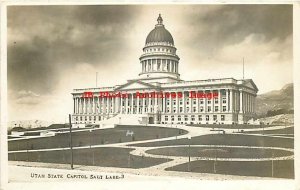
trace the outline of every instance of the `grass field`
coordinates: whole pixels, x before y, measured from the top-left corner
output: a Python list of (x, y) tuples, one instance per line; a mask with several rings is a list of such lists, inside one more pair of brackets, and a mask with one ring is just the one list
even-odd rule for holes
[(293, 148), (294, 146), (294, 139), (279, 138), (263, 136), (255, 136), (239, 134), (213, 134), (209, 135), (205, 135), (196, 137), (192, 137), (191, 140), (186, 139), (169, 140), (157, 142), (142, 143), (138, 143), (131, 146), (153, 147), (165, 146), (176, 145), (188, 145), (189, 143), (192, 145), (222, 145), (241, 146), (245, 146), (274, 147)]
[[(247, 176), (272, 177), (272, 161), (218, 161), (216, 162), (212, 160), (203, 161), (199, 160), (197, 161), (192, 161), (190, 166), (191, 172), (204, 173), (212, 173), (232, 175)], [(275, 160), (273, 163), (273, 176), (279, 178), (285, 178), (294, 179), (294, 160)], [(165, 170), (172, 171), (177, 171), (188, 172), (188, 163), (184, 163)], [(214, 168), (214, 163), (216, 163), (215, 166), (215, 171)]]
[[(145, 140), (161, 138), (167, 137), (174, 136), (187, 133), (188, 132), (180, 129), (172, 128), (138, 126), (119, 126), (114, 128), (108, 129), (101, 129), (90, 132), (86, 131), (72, 133), (73, 139), (73, 146), (83, 146), (103, 144), (107, 144)], [(8, 151), (19, 150), (27, 150), (40, 149), (55, 148), (69, 147), (69, 140), (70, 136), (69, 133), (64, 133), (55, 135), (57, 136), (40, 138), (28, 139), (13, 141), (8, 141)], [(133, 131), (135, 135), (131, 136), (126, 136), (127, 130)]]
[(294, 127), (287, 127), (287, 128), (272, 130), (257, 131), (253, 131), (245, 132), (243, 133), (248, 133), (263, 134), (294, 134)]
[(259, 129), (271, 127), (276, 125), (259, 125), (237, 124), (208, 124), (210, 125), (206, 124), (190, 124), (192, 125), (187, 125), (190, 126), (196, 127), (211, 128), (215, 128), (232, 129)]
[(272, 149), (272, 150), (268, 149), (254, 148), (249, 148), (227, 147), (189, 147), (191, 148), (185, 147), (169, 147), (167, 148), (162, 148), (154, 149), (146, 151), (147, 153), (152, 154), (160, 155), (173, 156), (177, 156), (188, 157), (189, 155), (193, 157), (199, 157), (216, 158), (214, 157), (223, 158), (271, 158), (274, 153), (274, 157), (278, 157), (287, 156), (293, 155), (293, 152), (288, 152), (290, 151)]
[[(151, 158), (147, 157), (130, 155), (129, 152), (134, 149), (125, 148), (103, 147), (104, 148), (82, 149), (77, 149), (73, 150), (73, 157), (75, 165), (92, 165), (106, 167), (134, 168), (143, 168), (148, 167), (169, 161), (171, 160), (169, 159)], [(23, 153), (9, 153), (9, 160), (16, 161), (44, 162), (45, 163), (54, 163), (69, 164), (71, 156), (70, 150), (62, 150), (58, 151), (47, 151)]]

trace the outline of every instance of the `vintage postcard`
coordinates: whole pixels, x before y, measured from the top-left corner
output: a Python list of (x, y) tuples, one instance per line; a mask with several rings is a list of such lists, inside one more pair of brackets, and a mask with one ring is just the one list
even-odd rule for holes
[(2, 6), (2, 20), (7, 25), (2, 30), (2, 45), (5, 49), (2, 53), (7, 62), (1, 62), (1, 73), (6, 75), (1, 80), (2, 101), (1, 142), (2, 184), (7, 182), (4, 189), (23, 188), (64, 189), (70, 185), (76, 189), (86, 188), (90, 185), (105, 189), (149, 188), (168, 189), (197, 188), (264, 189), (272, 184), (272, 189), (295, 189), (295, 113), (293, 44), (294, 40), (294, 4), (196, 4), (192, 2), (183, 4), (104, 4), (100, 2), (89, 4), (51, 4), (47, 4), (6, 4)]

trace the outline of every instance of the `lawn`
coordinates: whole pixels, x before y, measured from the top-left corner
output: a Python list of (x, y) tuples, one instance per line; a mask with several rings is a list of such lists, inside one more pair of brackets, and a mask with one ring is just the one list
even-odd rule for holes
[[(270, 177), (272, 176), (272, 161), (218, 161), (216, 162), (212, 160), (206, 160), (204, 161), (200, 160), (197, 161), (192, 161), (190, 166), (191, 168), (191, 172), (202, 173), (212, 173), (232, 175), (247, 176)], [(294, 179), (294, 160), (274, 160), (273, 163), (273, 176), (277, 178), (283, 178)], [(173, 171), (177, 171), (188, 172), (188, 163), (184, 163), (167, 169), (166, 170)], [(215, 162), (215, 167), (213, 166)]]
[[(109, 129), (99, 129), (91, 132), (87, 131), (76, 132), (72, 133), (73, 139), (73, 146), (86, 146), (92, 144), (92, 145), (107, 144), (145, 140), (161, 138), (179, 135), (181, 134), (185, 134), (188, 132), (183, 130), (174, 128), (168, 128), (149, 126), (119, 126)], [(29, 139), (17, 140), (8, 142), (8, 151), (19, 150), (25, 150), (55, 148), (69, 147), (69, 141), (70, 137), (69, 133), (64, 133), (58, 134), (52, 137), (48, 137)], [(126, 136), (127, 131), (133, 131), (133, 136), (128, 135)]]
[(259, 125), (237, 124), (192, 124), (190, 125), (187, 126), (199, 127), (208, 128), (213, 128), (217, 129), (215, 128), (232, 129), (251, 129), (264, 128), (262, 127), (266, 128), (274, 126), (277, 126), (275, 125)]
[(294, 134), (294, 127), (287, 127), (287, 128), (272, 130), (257, 131), (253, 131), (245, 132), (243, 133), (248, 133), (263, 134)]
[(157, 142), (142, 143), (138, 143), (130, 146), (152, 147), (166, 146), (175, 145), (188, 145), (189, 143), (193, 145), (219, 145), (242, 146), (249, 146), (270, 147), (274, 147), (293, 148), (294, 146), (294, 140), (292, 139), (283, 138), (279, 138), (263, 136), (257, 136), (238, 134), (212, 134), (208, 135), (204, 135), (202, 136), (192, 137), (190, 141), (187, 138), (174, 140), (169, 140)]
[(188, 146), (186, 147), (173, 147), (163, 148), (153, 149), (146, 151), (147, 153), (152, 154), (160, 155), (173, 156), (177, 156), (188, 157), (190, 153), (191, 158), (192, 157), (197, 157), (216, 158), (214, 157), (223, 158), (271, 158), (274, 153), (274, 157), (278, 157), (287, 156), (293, 155), (293, 152), (282, 150), (272, 149), (250, 148), (228, 147), (192, 147), (188, 148)]
[[(125, 148), (103, 147), (104, 148), (82, 149), (74, 149), (73, 152), (74, 165), (92, 165), (104, 167), (134, 168), (143, 168), (148, 167), (170, 161), (170, 159), (151, 158), (147, 157), (130, 155), (129, 152), (134, 149)], [(44, 151), (24, 153), (9, 153), (8, 156), (9, 160), (16, 161), (28, 161), (33, 162), (54, 163), (69, 164), (71, 156), (70, 150), (60, 150), (58, 151)]]

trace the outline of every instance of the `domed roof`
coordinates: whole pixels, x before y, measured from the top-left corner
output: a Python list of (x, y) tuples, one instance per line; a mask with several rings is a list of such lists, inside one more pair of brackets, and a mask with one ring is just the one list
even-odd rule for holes
[(156, 42), (168, 42), (174, 45), (174, 41), (172, 36), (170, 32), (166, 29), (162, 23), (162, 21), (163, 21), (161, 16), (159, 13), (159, 16), (157, 20), (158, 22), (155, 27), (148, 35), (146, 39), (146, 45), (147, 43)]

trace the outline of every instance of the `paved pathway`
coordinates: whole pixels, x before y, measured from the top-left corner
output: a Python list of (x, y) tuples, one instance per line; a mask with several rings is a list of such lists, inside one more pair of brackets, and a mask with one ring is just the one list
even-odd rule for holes
[[(188, 157), (177, 156), (161, 155), (157, 155), (146, 153), (147, 150), (170, 147), (186, 147), (189, 145), (174, 145), (170, 146), (150, 147), (137, 147), (133, 145), (139, 143), (155, 142), (168, 140), (185, 139), (183, 138), (193, 137), (210, 134), (216, 134), (220, 132), (216, 131), (211, 131), (211, 128), (196, 127), (181, 125), (173, 125), (172, 127), (187, 130), (188, 132), (187, 134), (178, 136), (158, 139), (145, 140), (139, 141), (119, 143), (114, 144), (98, 145), (75, 147), (73, 149), (82, 149), (104, 147), (134, 148), (134, 150), (130, 152), (131, 155), (151, 157), (152, 158), (163, 158), (172, 159), (171, 161), (150, 167), (136, 170), (134, 173), (139, 173), (145, 174), (148, 172), (161, 175), (163, 173), (169, 173), (164, 169), (188, 162)], [(286, 156), (269, 158), (218, 158), (217, 161), (259, 161), (282, 160), (287, 160), (294, 159), (294, 155), (290, 156)], [(276, 147), (265, 147), (243, 146), (236, 146), (214, 145), (191, 145), (191, 147), (208, 147), (212, 148), (219, 147), (224, 147), (247, 148), (254, 148), (283, 150), (291, 152), (295, 152), (293, 149)], [(29, 150), (28, 152), (47, 151), (68, 150), (71, 148), (52, 148), (48, 149)], [(238, 133), (240, 135), (264, 136), (280, 138), (292, 138), (294, 137), (278, 136), (270, 135)], [(191, 157), (191, 161), (200, 160), (213, 160), (216, 158), (198, 157)], [(126, 171), (131, 173), (133, 169), (109, 168), (109, 171)], [(236, 134), (237, 129), (222, 129), (227, 134)], [(272, 126), (263, 131), (281, 129), (285, 128), (285, 126)], [(252, 131), (260, 131), (264, 130), (260, 128), (258, 129), (247, 129), (243, 132)], [(9, 151), (9, 153), (26, 152), (27, 150), (19, 150), (21, 151)], [(171, 127), (165, 125), (156, 125), (154, 126), (167, 127)], [(105, 167), (97, 167), (102, 169)]]

